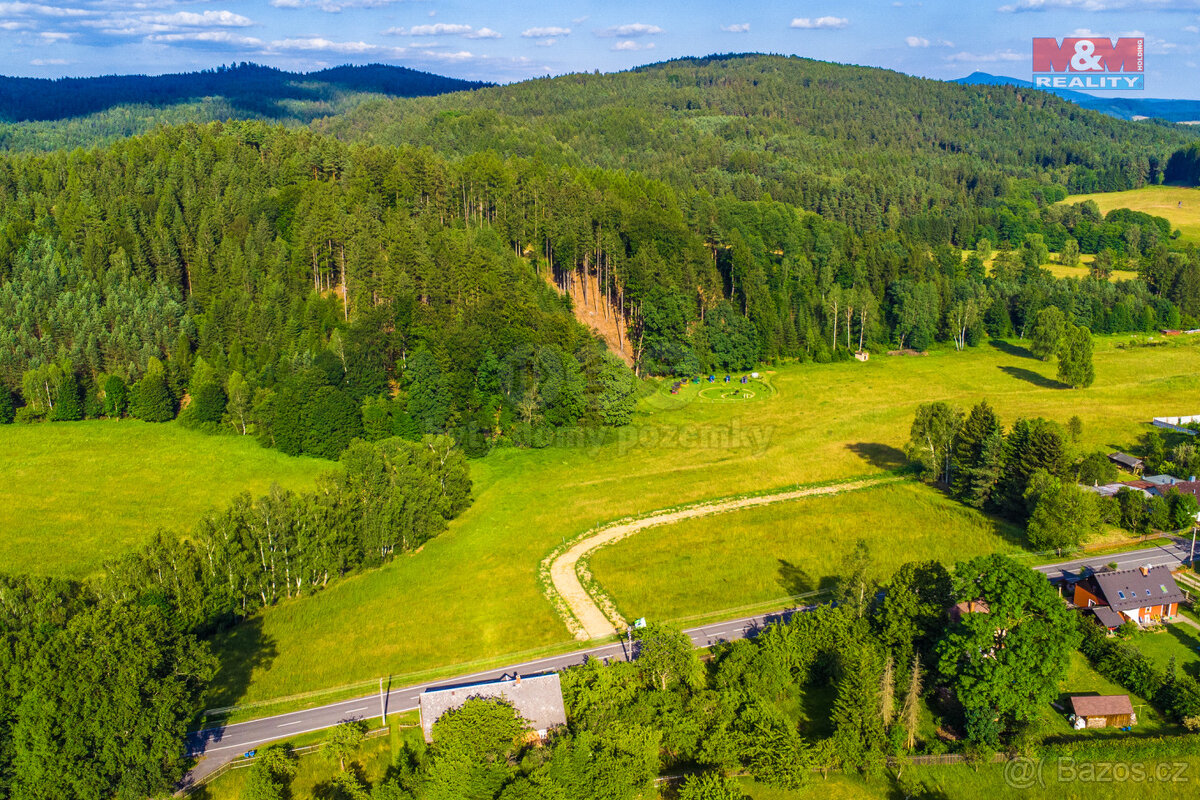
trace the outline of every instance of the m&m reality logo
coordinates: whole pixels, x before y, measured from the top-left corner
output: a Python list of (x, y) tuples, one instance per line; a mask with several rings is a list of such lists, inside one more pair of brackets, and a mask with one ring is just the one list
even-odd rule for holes
[(1139, 37), (1118, 38), (1115, 42), (1107, 38), (1090, 37), (1086, 38), (1063, 38), (1060, 43), (1056, 38), (1033, 38), (1033, 83), (1036, 88), (1057, 88), (1087, 90), (1144, 90), (1144, 39)]

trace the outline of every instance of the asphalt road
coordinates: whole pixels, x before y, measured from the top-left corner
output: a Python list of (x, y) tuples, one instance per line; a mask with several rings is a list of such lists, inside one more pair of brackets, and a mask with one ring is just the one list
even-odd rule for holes
[[(185, 788), (204, 778), (238, 756), (268, 742), (328, 728), (345, 721), (378, 719), (385, 713), (377, 693), (318, 707), (260, 719), (211, 728), (189, 734), (187, 741), (188, 755), (201, 758), (179, 788)], [(584, 663), (587, 658), (606, 660), (626, 660), (629, 654), (624, 643), (599, 646), (432, 682), (390, 689), (383, 695), (387, 714), (417, 709), (419, 695), (427, 689), (503, 679), (516, 674), (527, 675), (560, 670)], [(1035, 567), (1052, 581), (1061, 579), (1085, 566), (1099, 568), (1114, 562), (1123, 568), (1162, 564), (1174, 567), (1188, 560), (1190, 543), (1177, 543), (1116, 554), (1102, 555)], [(697, 648), (752, 637), (766, 626), (787, 619), (795, 610), (728, 620), (685, 630)]]
[[(382, 719), (381, 695), (377, 692), (371, 695), (313, 708), (270, 717), (206, 729), (188, 735), (187, 751), (190, 756), (202, 757), (180, 786), (181, 790), (203, 779), (226, 763), (248, 751), (271, 741), (332, 727), (345, 721)], [(560, 670), (583, 664), (588, 657), (603, 660), (628, 660), (627, 644), (621, 643), (599, 646), (432, 682), (390, 689), (383, 698), (388, 714), (417, 709), (419, 695), (427, 689), (498, 680), (517, 674), (528, 675)], [(685, 630), (696, 647), (706, 647), (722, 642), (751, 637), (768, 625), (788, 618), (795, 610), (788, 610), (718, 622)]]
[[(1131, 569), (1145, 565), (1150, 566), (1166, 565), (1175, 568), (1189, 560), (1191, 543), (1187, 541), (1177, 540), (1170, 545), (1164, 545), (1116, 554), (1098, 555), (1034, 568), (1052, 580), (1061, 579), (1069, 573), (1078, 573), (1083, 566), (1098, 569), (1115, 562), (1120, 569)], [(1200, 541), (1196, 547), (1200, 551)]]

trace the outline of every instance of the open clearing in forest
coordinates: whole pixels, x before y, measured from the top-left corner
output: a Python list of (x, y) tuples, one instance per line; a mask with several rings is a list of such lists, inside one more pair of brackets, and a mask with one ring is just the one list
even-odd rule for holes
[(1175, 186), (1148, 186), (1140, 189), (1118, 192), (1071, 195), (1061, 202), (1065, 204), (1074, 204), (1093, 199), (1103, 215), (1114, 209), (1124, 208), (1166, 218), (1171, 222), (1172, 230), (1179, 229), (1185, 240), (1200, 242), (1200, 189)]
[[(650, 386), (635, 424), (595, 442), (536, 450), (502, 449), (472, 463), (476, 501), (443, 535), (380, 569), (352, 577), (313, 597), (286, 602), (217, 640), (225, 664), (209, 707), (275, 697), (570, 642), (572, 636), (540, 589), (538, 565), (553, 549), (588, 530), (616, 520), (711, 499), (879, 474), (899, 466), (915, 408), (922, 401), (945, 400), (964, 408), (987, 397), (1008, 425), (1020, 414), (1064, 421), (1077, 414), (1083, 420), (1082, 448), (1108, 450), (1133, 447), (1152, 416), (1196, 413), (1200, 398), (1197, 337), (1179, 337), (1152, 347), (1130, 346), (1146, 337), (1113, 336), (1096, 338), (1096, 385), (1082, 392), (1066, 389), (1055, 378), (1055, 364), (1031, 358), (1021, 343), (995, 342), (961, 352), (939, 348), (923, 359), (874, 355), (868, 363), (798, 364), (776, 367), (771, 397), (744, 403), (660, 403), (665, 394)], [(830, 502), (827, 514), (839, 516), (844, 502), (870, 502), (880, 518), (894, 517), (898, 531), (912, 514), (921, 525), (919, 547), (894, 557), (959, 559), (966, 541), (977, 549), (1013, 547), (1000, 533), (988, 534), (989, 520), (962, 509), (955, 525), (942, 529), (945, 499), (917, 486), (905, 492), (899, 488), (852, 493)], [(716, 611), (743, 595), (776, 590), (778, 564), (761, 569), (747, 562), (738, 581), (719, 587), (710, 573), (677, 571), (678, 578), (714, 591), (702, 607)], [(833, 572), (858, 535), (869, 539), (877, 554), (889, 551), (885, 534), (851, 525), (816, 538), (820, 556)], [(641, 537), (658, 537), (666, 528), (646, 532), (604, 554), (607, 570), (641, 570), (632, 549), (622, 564), (618, 558)], [(689, 588), (664, 597), (661, 613), (669, 615), (698, 607)], [(715, 535), (746, 511), (688, 522)], [(677, 559), (705, 559), (705, 553), (674, 548)], [(640, 607), (634, 594), (617, 601)], [(785, 516), (795, 503), (773, 507)], [(752, 539), (745, 542), (747, 551), (761, 545)]]
[(105, 561), (145, 543), (157, 528), (165, 528), (187, 534), (205, 512), (225, 505), (239, 493), (264, 494), (274, 482), (290, 490), (312, 487), (316, 475), (335, 467), (331, 462), (308, 458), (293, 458), (262, 447), (249, 437), (204, 435), (172, 423), (155, 424), (131, 420), (98, 420), (92, 421), (0, 426), (0, 486), (4, 486), (0, 516), (0, 570), (77, 578), (99, 570)]

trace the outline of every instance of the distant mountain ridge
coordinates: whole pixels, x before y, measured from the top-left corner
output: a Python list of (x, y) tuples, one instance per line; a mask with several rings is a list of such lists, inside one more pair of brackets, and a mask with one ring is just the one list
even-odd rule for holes
[[(1189, 122), (1200, 121), (1200, 100), (1178, 100), (1155, 98), (1129, 98), (1096, 96), (1065, 89), (1040, 89), (1089, 109), (1127, 120), (1144, 117), (1177, 122)], [(999, 76), (977, 71), (963, 78), (955, 79), (949, 82), (966, 85), (1007, 85), (1025, 88), (1035, 88), (1031, 81), (1005, 76)]]
[(159, 75), (118, 75), (82, 78), (43, 79), (0, 76), (0, 122), (28, 122), (51, 121), (92, 114), (123, 105), (140, 104), (163, 106), (209, 97), (223, 97), (240, 116), (286, 119), (296, 117), (289, 104), (331, 102), (341, 93), (372, 93), (398, 97), (417, 97), (479, 88), (490, 84), (451, 78), (407, 68), (380, 64), (335, 67), (309, 73), (293, 73), (249, 62), (205, 71)]

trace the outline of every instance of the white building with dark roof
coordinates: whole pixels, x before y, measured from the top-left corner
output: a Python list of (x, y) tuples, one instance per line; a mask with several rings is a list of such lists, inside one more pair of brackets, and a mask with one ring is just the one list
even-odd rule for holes
[(426, 742), (432, 742), (433, 724), (448, 711), (459, 708), (470, 699), (503, 700), (511, 704), (533, 732), (542, 740), (555, 728), (566, 725), (566, 717), (559, 675), (555, 673), (525, 676), (516, 675), (513, 679), (444, 687), (428, 690), (421, 694), (419, 700), (420, 720)]

